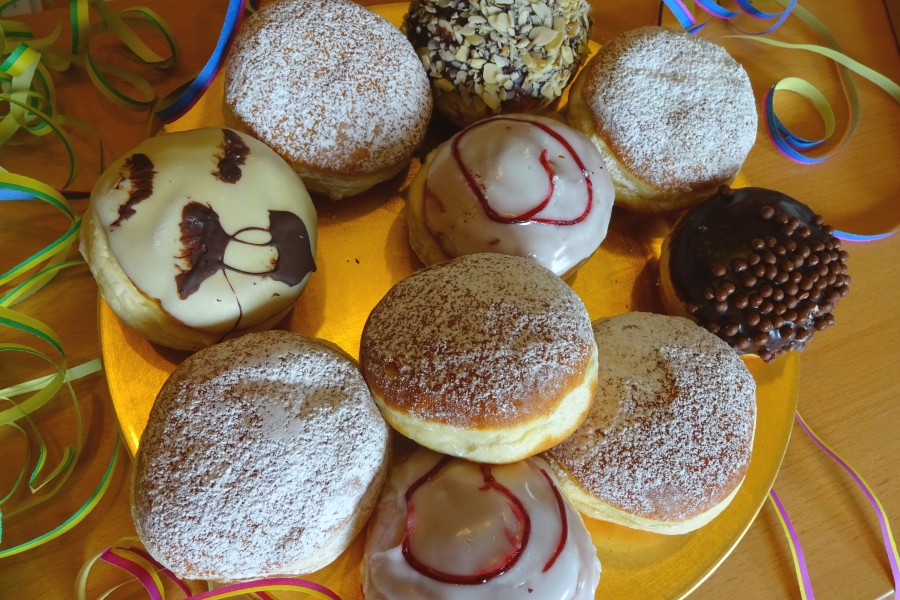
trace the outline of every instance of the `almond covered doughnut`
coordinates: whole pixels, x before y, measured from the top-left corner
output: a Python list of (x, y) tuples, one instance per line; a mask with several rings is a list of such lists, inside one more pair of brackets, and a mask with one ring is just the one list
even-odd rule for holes
[(477, 3), (466, 0), (413, 0), (404, 19), (404, 27), (426, 70), (434, 92), (436, 108), (449, 120), (459, 126), (465, 126), (483, 118), (503, 113), (538, 112), (557, 100), (588, 54), (591, 25), (591, 4), (586, 0), (483, 0)]
[(524, 459), (561, 441), (577, 426), (588, 409), (597, 380), (596, 349), (587, 312), (580, 298), (559, 277), (530, 259), (490, 253), (468, 255), (420, 270), (395, 285), (370, 313), (362, 333), (359, 362), (375, 399), (389, 423), (404, 435), (433, 450), (481, 462), (500, 463)]
[(727, 342), (740, 354), (755, 354), (767, 362), (786, 352), (803, 350), (814, 334), (835, 324), (833, 311), (840, 300), (849, 293), (848, 255), (830, 227), (806, 205), (780, 192), (759, 188), (731, 189), (724, 185), (716, 194), (683, 215), (663, 244), (660, 261), (661, 289), (664, 303), (670, 312), (691, 318)]
[(755, 382), (739, 357), (722, 341), (687, 319), (647, 313), (628, 313), (593, 323), (600, 354), (600, 383), (590, 412), (574, 435), (546, 453), (560, 480), (564, 493), (579, 511), (589, 516), (656, 533), (677, 534), (695, 530), (713, 519), (728, 505), (741, 485), (749, 465), (756, 421)]
[(434, 264), (461, 255), (480, 252), (495, 252), (532, 258), (561, 277), (570, 276), (590, 257), (605, 238), (612, 208), (613, 186), (600, 154), (586, 137), (563, 123), (546, 117), (514, 114), (493, 117), (478, 122), (458, 133), (431, 153), (411, 184), (407, 209), (410, 243), (424, 264)]
[(197, 352), (176, 368), (158, 394), (139, 445), (132, 491), (132, 512), (138, 536), (151, 555), (183, 579), (236, 580), (313, 572), (331, 562), (345, 549), (364, 526), (377, 501), (387, 470), (390, 430), (376, 408), (355, 362), (332, 345), (283, 330), (249, 334)]
[(602, 153), (616, 188), (616, 204), (640, 212), (659, 212), (683, 209), (709, 196), (721, 184), (731, 182), (741, 167), (756, 138), (757, 116), (753, 92), (747, 73), (722, 47), (701, 37), (652, 25), (625, 32), (604, 45), (581, 72), (570, 90), (568, 109), (569, 123), (589, 136)]
[(123, 321), (153, 342), (173, 348), (195, 350), (240, 332), (270, 328), (288, 313), (314, 271), (317, 234), (316, 211), (301, 179), (275, 152), (251, 136), (229, 129), (211, 127), (149, 138), (108, 167), (93, 186), (90, 205), (84, 216), (80, 249), (110, 307)]
[(580, 516), (563, 497), (547, 463), (537, 457), (506, 465), (482, 465), (420, 449), (393, 470), (368, 531), (364, 560), (364, 592), (366, 600), (392, 600), (404, 598), (427, 598), (431, 600), (509, 600), (531, 598), (546, 600), (592, 600), (600, 577), (600, 561)]
[(349, 0), (285, 0), (266, 4), (243, 24), (232, 45), (225, 71), (225, 119), (269, 144), (296, 169), (309, 189), (336, 199), (356, 194), (392, 177), (408, 166), (413, 153), (423, 140), (431, 114), (432, 100), (427, 76), (414, 51), (402, 33), (381, 16)]

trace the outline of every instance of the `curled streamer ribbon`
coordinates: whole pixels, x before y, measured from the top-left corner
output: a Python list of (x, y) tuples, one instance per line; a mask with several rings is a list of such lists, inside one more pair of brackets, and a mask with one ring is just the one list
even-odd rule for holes
[[(77, 397), (71, 384), (72, 380), (100, 371), (100, 359), (69, 369), (60, 337), (47, 325), (11, 307), (42, 288), (61, 270), (84, 263), (79, 260), (67, 260), (68, 255), (77, 237), (80, 221), (63, 196), (45, 184), (22, 176), (0, 172), (0, 188), (21, 192), (50, 204), (70, 219), (71, 225), (66, 232), (45, 248), (33, 254), (0, 275), (0, 286), (19, 279), (23, 280), (0, 296), (0, 324), (35, 338), (51, 347), (59, 358), (54, 358), (35, 347), (20, 343), (0, 342), (0, 352), (21, 352), (37, 357), (53, 366), (53, 374), (0, 391), (0, 405), (10, 405), (0, 410), (0, 426), (10, 426), (25, 436), (25, 459), (11, 490), (0, 501), (0, 506), (11, 500), (26, 481), (32, 446), (37, 445), (38, 451), (27, 485), (31, 495), (29, 499), (0, 515), (0, 534), (2, 534), (2, 517), (10, 518), (54, 497), (60, 491), (77, 464), (83, 441), (83, 426)], [(47, 445), (31, 415), (56, 396), (64, 386), (71, 398), (75, 424), (76, 442), (65, 447), (59, 463), (46, 475), (41, 475), (47, 465)], [(96, 505), (107, 489), (117, 460), (119, 445), (117, 441), (112, 457), (98, 486), (85, 503), (60, 525), (30, 540), (7, 549), (0, 549), (0, 558), (14, 555), (39, 546), (62, 535), (78, 524)], [(51, 483), (50, 490), (42, 495), (36, 494)], [(16, 402), (13, 398), (28, 395), (22, 402)]]
[[(800, 427), (815, 444), (828, 456), (840, 465), (851, 477), (856, 485), (863, 491), (876, 513), (882, 535), (882, 539), (889, 563), (894, 586), (894, 600), (900, 600), (900, 557), (886, 512), (874, 492), (862, 476), (847, 463), (819, 436), (810, 428), (798, 411), (795, 418)], [(789, 544), (803, 600), (813, 600), (814, 594), (805, 559), (797, 532), (792, 523), (784, 506), (773, 489), (769, 493), (769, 499), (775, 509)]]
[(265, 600), (272, 600), (266, 592), (281, 591), (291, 591), (300, 592), (321, 600), (341, 600), (340, 596), (323, 585), (307, 580), (290, 577), (273, 577), (225, 585), (205, 592), (193, 593), (188, 585), (144, 550), (131, 544), (137, 543), (136, 538), (127, 538), (121, 542), (131, 542), (126, 546), (116, 546), (105, 549), (88, 560), (79, 572), (76, 582), (76, 600), (85, 600), (88, 575), (97, 561), (105, 562), (124, 570), (143, 586), (151, 600), (166, 600), (166, 590), (162, 575), (177, 587), (186, 600), (218, 600), (253, 593)]
[[(696, 5), (715, 18), (730, 20), (743, 14), (762, 20), (776, 21), (765, 30), (748, 35), (728, 36), (733, 38), (750, 40), (777, 47), (816, 53), (837, 63), (839, 75), (850, 106), (851, 121), (841, 142), (827, 155), (816, 157), (808, 156), (805, 152), (820, 146), (831, 138), (835, 129), (834, 114), (828, 102), (818, 89), (805, 80), (794, 77), (785, 78), (773, 85), (762, 100), (763, 121), (769, 138), (780, 152), (792, 161), (806, 165), (818, 164), (833, 155), (849, 142), (859, 124), (860, 106), (857, 92), (849, 75), (850, 71), (868, 80), (887, 92), (896, 102), (900, 103), (900, 86), (882, 75), (843, 54), (840, 45), (827, 28), (813, 15), (794, 0), (773, 0), (785, 9), (780, 12), (767, 12), (757, 9), (751, 0), (734, 0), (740, 11), (726, 9), (712, 0), (695, 0)], [(774, 93), (783, 91), (795, 93), (806, 99), (817, 111), (825, 126), (825, 133), (821, 139), (809, 140), (792, 133), (776, 114), (774, 107)], [(787, 43), (760, 37), (780, 27), (791, 13), (795, 15), (825, 40), (827, 46)], [(683, 28), (692, 34), (700, 31), (706, 23), (698, 21), (683, 0), (662, 0), (661, 7), (665, 5)], [(842, 240), (852, 242), (865, 242), (879, 240), (892, 236), (897, 231), (864, 235), (835, 230), (835, 236)]]

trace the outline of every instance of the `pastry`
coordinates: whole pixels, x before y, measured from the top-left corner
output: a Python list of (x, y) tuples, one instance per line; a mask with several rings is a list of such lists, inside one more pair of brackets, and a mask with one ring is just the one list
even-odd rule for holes
[(571, 276), (595, 251), (606, 235), (612, 207), (613, 187), (602, 158), (588, 139), (563, 123), (546, 117), (513, 114), (498, 116), (479, 121), (458, 133), (431, 153), (410, 186), (407, 213), (410, 242), (415, 252), (427, 266), (461, 255), (480, 252), (495, 252), (532, 258), (561, 277)]
[(835, 324), (833, 311), (840, 299), (849, 293), (848, 254), (827, 224), (806, 205), (780, 192), (759, 188), (732, 189), (723, 186), (716, 194), (683, 215), (663, 244), (660, 261), (661, 288), (664, 304), (671, 313), (690, 317), (724, 340), (742, 354), (754, 354), (769, 362), (784, 352), (803, 349), (815, 333)]
[(588, 54), (591, 25), (591, 4), (586, 0), (485, 0), (479, 3), (466, 0), (413, 0), (404, 19), (404, 28), (426, 70), (434, 92), (436, 108), (449, 120), (459, 126), (465, 126), (483, 118), (502, 113), (538, 112), (557, 100)]
[(660, 27), (651, 26), (628, 31), (605, 44), (583, 69), (570, 90), (567, 117), (570, 124), (589, 136), (602, 153), (616, 188), (616, 204), (639, 212), (659, 212), (683, 209), (709, 196), (720, 184), (732, 182), (756, 139), (757, 115), (752, 87), (745, 71), (720, 45), (694, 35)]
[(232, 130), (211, 127), (149, 138), (112, 164), (95, 183), (83, 222), (80, 248), (109, 306), (124, 322), (155, 343), (174, 348), (195, 350), (244, 331), (270, 328), (288, 313), (315, 269), (316, 211), (300, 178), (274, 151), (252, 137)]
[(248, 334), (199, 351), (179, 365), (164, 384), (154, 404), (138, 448), (132, 492), (132, 512), (138, 537), (152, 556), (183, 579), (237, 580), (313, 572), (334, 560), (360, 532), (376, 504), (387, 473), (390, 430), (376, 408), (355, 361), (331, 345), (290, 332), (275, 330)]
[(370, 313), (362, 333), (359, 362), (376, 401), (389, 423), (402, 434), (435, 451), (482, 462), (501, 463), (524, 459), (559, 442), (571, 433), (588, 410), (597, 378), (596, 349), (586, 308), (574, 291), (550, 271), (529, 259), (490, 252), (463, 256), (416, 272), (395, 285)]
[(591, 411), (573, 435), (546, 453), (560, 480), (563, 492), (578, 510), (591, 517), (657, 533), (678, 534), (697, 529), (721, 513), (737, 493), (749, 466), (756, 419), (755, 381), (741, 360), (725, 343), (687, 319), (647, 313), (628, 313), (594, 322), (594, 330), (600, 354), (600, 381)]
[(266, 4), (243, 24), (232, 45), (225, 71), (225, 121), (267, 143), (295, 168), (310, 190), (337, 199), (359, 193), (406, 170), (414, 151), (422, 143), (431, 114), (432, 102), (427, 76), (410, 44), (399, 30), (381, 16), (349, 0), (285, 0)]
[(478, 464), (420, 449), (393, 470), (368, 531), (364, 560), (364, 593), (367, 600), (426, 598), (433, 600), (506, 600), (538, 598), (542, 600), (593, 600), (600, 576), (600, 561), (579, 514), (565, 501), (547, 464), (537, 457), (506, 465)]

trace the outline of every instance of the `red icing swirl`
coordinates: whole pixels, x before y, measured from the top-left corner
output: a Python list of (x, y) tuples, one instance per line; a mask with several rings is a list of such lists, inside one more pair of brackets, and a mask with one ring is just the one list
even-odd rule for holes
[(554, 193), (556, 176), (548, 157), (548, 152), (545, 148), (538, 158), (548, 177), (548, 190), (543, 200), (533, 207), (517, 215), (504, 216), (492, 208), (488, 199), (472, 172), (463, 161), (459, 147), (463, 138), (477, 128), (488, 123), (484, 121), (473, 124), (452, 139), (451, 146), (452, 155), (467, 183), (488, 217), (496, 222), (507, 224), (533, 222), (564, 226), (576, 225), (586, 219), (592, 209), (593, 201), (593, 186), (589, 171), (578, 154), (564, 137), (546, 125), (538, 122), (508, 117), (495, 117), (490, 121), (505, 120), (525, 123), (539, 128), (559, 142), (569, 153), (583, 174), (587, 195), (584, 211), (578, 217), (568, 220), (548, 219), (535, 216), (547, 207)]
[[(450, 573), (426, 564), (415, 555), (411, 547), (411, 539), (417, 527), (413, 502), (413, 498), (418, 490), (425, 485), (435, 481), (440, 473), (454, 458), (449, 456), (444, 456), (427, 472), (410, 486), (405, 494), (407, 515), (406, 522), (406, 533), (401, 544), (402, 555), (411, 567), (425, 576), (440, 582), (459, 585), (475, 585), (484, 584), (512, 569), (523, 554), (530, 540), (531, 526), (531, 519), (521, 499), (508, 488), (495, 479), (490, 465), (484, 464), (479, 465), (484, 484), (477, 489), (485, 492), (493, 490), (505, 496), (509, 502), (510, 509), (520, 526), (517, 531), (505, 531), (510, 545), (510, 551), (498, 561), (471, 574), (462, 574)], [(554, 495), (560, 520), (560, 537), (557, 544), (542, 571), (546, 572), (553, 566), (567, 543), (568, 535), (568, 523), (564, 501), (561, 494), (549, 475), (543, 468), (537, 468), (538, 472), (545, 478)]]

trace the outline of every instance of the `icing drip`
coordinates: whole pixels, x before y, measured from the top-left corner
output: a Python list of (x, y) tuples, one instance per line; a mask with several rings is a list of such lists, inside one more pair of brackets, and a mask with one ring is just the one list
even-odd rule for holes
[(123, 221), (128, 219), (136, 213), (134, 206), (153, 195), (153, 180), (156, 173), (153, 163), (147, 155), (136, 153), (127, 159), (122, 168), (127, 171), (127, 175), (123, 175), (114, 187), (118, 190), (122, 182), (126, 180), (131, 181), (132, 186), (129, 192), (127, 201), (118, 208), (118, 217), (109, 227), (115, 227), (121, 225)]
[(250, 152), (249, 148), (235, 131), (227, 129), (223, 129), (222, 154), (219, 158), (217, 166), (218, 170), (213, 172), (213, 176), (226, 183), (235, 183), (240, 180), (242, 175), (241, 166), (245, 163), (247, 156)]

